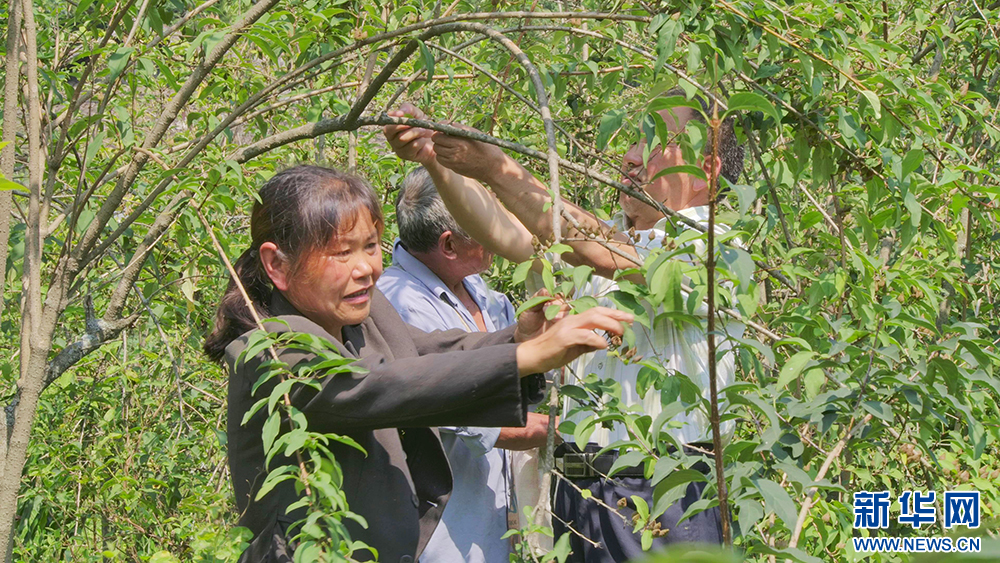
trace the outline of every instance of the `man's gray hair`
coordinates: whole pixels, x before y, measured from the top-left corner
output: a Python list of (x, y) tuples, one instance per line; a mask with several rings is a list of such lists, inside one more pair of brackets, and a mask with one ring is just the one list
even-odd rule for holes
[(400, 238), (405, 248), (411, 252), (427, 252), (436, 248), (440, 237), (445, 231), (450, 231), (459, 238), (467, 242), (470, 238), (459, 226), (444, 204), (431, 177), (425, 168), (419, 167), (408, 174), (402, 182), (396, 203), (396, 214)]

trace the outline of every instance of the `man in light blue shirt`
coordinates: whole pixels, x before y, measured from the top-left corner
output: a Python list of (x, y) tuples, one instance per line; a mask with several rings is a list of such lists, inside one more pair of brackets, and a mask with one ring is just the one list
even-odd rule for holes
[[(426, 169), (417, 168), (404, 179), (396, 205), (400, 237), (393, 249), (393, 263), (377, 281), (377, 285), (397, 310), (405, 322), (425, 331), (456, 329), (492, 332), (516, 323), (513, 306), (503, 294), (490, 290), (479, 275), (492, 263), (492, 255), (460, 229), (440, 198)], [(440, 428), (442, 441), (452, 469), (454, 481), (452, 493), (441, 520), (420, 558), (421, 563), (449, 563), (458, 561), (496, 563), (509, 561), (510, 542), (502, 537), (508, 529), (508, 510), (516, 517), (507, 450), (530, 450), (544, 444), (548, 417), (530, 412), (526, 428), (490, 428), (462, 427)]]

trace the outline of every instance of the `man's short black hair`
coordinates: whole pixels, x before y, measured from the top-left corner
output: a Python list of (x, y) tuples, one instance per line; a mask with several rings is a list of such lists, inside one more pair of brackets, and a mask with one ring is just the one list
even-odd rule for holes
[[(745, 149), (737, 140), (734, 129), (735, 116), (728, 116), (721, 125), (718, 154), (722, 162), (720, 175), (733, 184), (737, 184), (744, 169)], [(710, 100), (701, 93), (696, 93), (693, 97), (701, 106), (706, 114), (711, 115), (716, 104), (715, 100)], [(678, 86), (665, 92), (662, 96), (668, 97), (673, 96), (686, 96), (685, 91)], [(699, 112), (691, 110), (692, 118), (705, 124), (704, 116)], [(711, 149), (711, 141), (705, 144), (704, 150), (708, 153)], [(709, 127), (708, 132), (710, 141), (712, 132)]]

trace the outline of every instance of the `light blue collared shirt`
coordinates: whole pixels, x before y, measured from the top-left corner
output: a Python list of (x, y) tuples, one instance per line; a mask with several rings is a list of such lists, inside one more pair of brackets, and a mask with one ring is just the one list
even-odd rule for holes
[[(453, 472), (453, 491), (439, 524), (420, 557), (421, 563), (450, 563), (456, 561), (492, 563), (509, 562), (510, 540), (500, 538), (507, 532), (507, 507), (510, 496), (510, 481), (506, 452), (494, 447), (500, 433), (500, 428), (461, 427), (455, 428), (442, 427), (441, 438)], [(378, 280), (377, 286), (394, 306), (405, 322), (425, 331), (456, 329), (479, 331), (471, 313), (450, 289), (425, 265), (405, 250), (398, 239), (393, 249), (393, 263)], [(479, 275), (470, 275), (463, 280), (464, 287), (481, 310), (487, 333), (502, 329), (515, 323), (514, 307), (503, 294), (490, 290)]]

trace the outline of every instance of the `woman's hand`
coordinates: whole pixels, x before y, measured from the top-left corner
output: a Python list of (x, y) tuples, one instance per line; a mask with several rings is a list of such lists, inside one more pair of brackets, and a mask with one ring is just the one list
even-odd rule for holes
[(517, 364), (521, 376), (543, 372), (563, 366), (585, 353), (607, 348), (608, 344), (604, 337), (595, 332), (600, 330), (610, 334), (621, 336), (623, 332), (622, 323), (631, 323), (635, 317), (630, 313), (604, 307), (594, 307), (580, 314), (569, 316), (560, 320), (538, 336), (519, 345), (516, 352)]
[[(402, 125), (388, 125), (383, 128), (383, 132), (391, 148), (401, 159), (416, 162), (425, 166), (432, 165), (435, 161), (434, 145), (431, 140), (432, 130)], [(390, 117), (408, 117), (418, 119), (426, 119), (427, 117), (423, 112), (411, 104), (405, 102), (400, 108), (387, 112)]]
[[(524, 311), (517, 319), (517, 328), (514, 335), (514, 342), (524, 342), (537, 336), (546, 330), (556, 322), (566, 316), (570, 308), (568, 304), (562, 296), (558, 295), (548, 301), (544, 301)], [(544, 310), (553, 305), (559, 305), (559, 310), (551, 320), (546, 318)], [(543, 288), (535, 293), (531, 298), (551, 296), (549, 292)]]
[[(490, 175), (501, 171), (506, 156), (500, 148), (494, 145), (461, 137), (455, 137), (436, 131), (431, 137), (438, 163), (452, 170), (461, 175), (487, 183)], [(472, 128), (453, 123), (452, 125), (468, 131), (478, 132)]]

